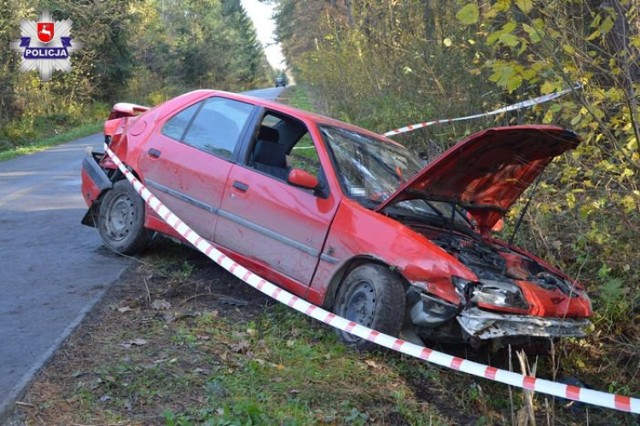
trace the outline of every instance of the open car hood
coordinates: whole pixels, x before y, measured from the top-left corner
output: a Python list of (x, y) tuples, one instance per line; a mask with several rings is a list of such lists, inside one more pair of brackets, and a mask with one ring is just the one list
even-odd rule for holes
[(376, 208), (378, 212), (388, 206), (401, 201), (418, 198), (454, 202), (466, 209), (474, 218), (483, 232), (492, 228), (526, 189), (555, 157), (570, 149), (574, 148), (580, 143), (580, 139), (575, 133), (556, 126), (534, 125), (493, 128), (476, 133), (455, 145), (430, 163)]

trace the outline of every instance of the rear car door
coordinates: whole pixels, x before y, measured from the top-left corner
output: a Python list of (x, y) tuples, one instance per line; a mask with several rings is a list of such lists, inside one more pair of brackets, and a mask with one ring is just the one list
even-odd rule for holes
[(236, 158), (239, 142), (245, 133), (255, 108), (250, 104), (216, 96), (202, 100), (175, 113), (158, 126), (145, 145), (139, 159), (139, 168), (146, 184), (160, 200), (188, 225), (206, 239), (213, 241), (217, 215), (226, 180)]
[(336, 196), (328, 191), (326, 183), (322, 183), (324, 190), (315, 191), (294, 186), (287, 182), (288, 173), (292, 168), (302, 169), (315, 176), (322, 182), (324, 173), (317, 154), (317, 148), (302, 122), (281, 115), (277, 116), (267, 113), (261, 124), (256, 136), (249, 147), (244, 164), (240, 162), (232, 168), (228, 178), (215, 237), (215, 242), (244, 256), (250, 261), (265, 268), (258, 268), (268, 278), (277, 279), (277, 273), (291, 279), (285, 282), (285, 287), (297, 294), (304, 296), (318, 264), (326, 236), (338, 204)]

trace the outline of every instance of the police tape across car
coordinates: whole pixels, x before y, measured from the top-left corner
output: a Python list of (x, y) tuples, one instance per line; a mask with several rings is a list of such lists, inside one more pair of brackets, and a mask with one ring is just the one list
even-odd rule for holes
[[(592, 306), (582, 286), (540, 259), (490, 235), (511, 206), (539, 176), (552, 159), (581, 143), (577, 134), (555, 126), (517, 126), (489, 129), (472, 135), (425, 165), (403, 146), (358, 127), (275, 103), (223, 92), (202, 90), (186, 94), (151, 109), (129, 104), (116, 105), (104, 127), (108, 154), (94, 152), (83, 161), (82, 192), (89, 207), (83, 223), (97, 227), (106, 245), (126, 255), (142, 251), (156, 232), (188, 242), (210, 255), (222, 251), (226, 255), (211, 257), (224, 264), (227, 255), (279, 286), (272, 293), (289, 295), (288, 304), (311, 303), (303, 312), (321, 309), (325, 323), (340, 322), (340, 337), (355, 348), (368, 349), (383, 341), (393, 349), (423, 347), (423, 339), (467, 342), (473, 345), (585, 335)], [(557, 395), (593, 402), (604, 397), (566, 387), (551, 391), (546, 381), (520, 377), (500, 380), (493, 368), (454, 358), (442, 364), (474, 374)], [(125, 179), (134, 176), (154, 191), (151, 209)], [(636, 402), (633, 398), (614, 396), (605, 406), (634, 411)], [(227, 269), (247, 271), (238, 277), (249, 279), (255, 276), (232, 260)], [(421, 348), (417, 356), (426, 357)]]

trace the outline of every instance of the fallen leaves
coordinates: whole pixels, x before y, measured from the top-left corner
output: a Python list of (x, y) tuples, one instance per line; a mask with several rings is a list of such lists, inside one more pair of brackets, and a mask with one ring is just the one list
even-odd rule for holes
[(187, 312), (176, 311), (172, 312), (168, 312), (164, 313), (163, 317), (164, 319), (167, 323), (171, 323), (178, 320), (186, 318), (193, 318), (201, 316), (203, 314), (200, 312)]
[(166, 310), (172, 307), (171, 303), (170, 303), (163, 299), (157, 299), (153, 301), (151, 305), (152, 309), (157, 310)]
[(142, 346), (148, 344), (147, 340), (141, 338), (137, 338), (132, 340), (126, 341), (121, 343), (120, 346), (126, 349), (129, 349), (134, 346)]
[(250, 342), (246, 340), (242, 340), (238, 342), (230, 345), (230, 349), (235, 352), (238, 353), (242, 353), (246, 354), (249, 350), (251, 346)]
[(375, 369), (379, 369), (383, 367), (374, 361), (375, 360), (368, 359), (364, 361), (366, 365), (370, 367)]

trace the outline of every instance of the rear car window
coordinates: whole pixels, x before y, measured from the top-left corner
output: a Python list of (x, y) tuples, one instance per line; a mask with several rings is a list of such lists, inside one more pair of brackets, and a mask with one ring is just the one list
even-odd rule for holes
[(203, 102), (199, 102), (181, 111), (166, 122), (161, 131), (164, 135), (176, 140), (181, 141), (192, 118)]

